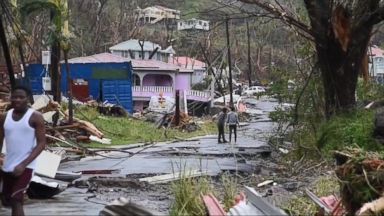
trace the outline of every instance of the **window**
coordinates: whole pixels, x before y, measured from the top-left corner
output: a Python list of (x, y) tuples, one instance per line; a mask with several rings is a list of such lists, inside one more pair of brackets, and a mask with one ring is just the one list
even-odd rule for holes
[(122, 56), (125, 57), (129, 57), (129, 55), (128, 51), (123, 51), (122, 55), (123, 54)]

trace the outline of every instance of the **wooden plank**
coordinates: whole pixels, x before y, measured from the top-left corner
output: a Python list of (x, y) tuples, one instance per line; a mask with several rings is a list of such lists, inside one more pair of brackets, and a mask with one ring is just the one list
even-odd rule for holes
[(203, 196), (204, 205), (206, 206), (208, 213), (209, 216), (225, 216), (226, 214), (226, 213), (220, 204), (220, 203), (216, 198), (214, 195), (210, 194)]
[(198, 170), (193, 170), (189, 172), (177, 172), (169, 174), (162, 175), (150, 177), (142, 178), (138, 180), (141, 182), (147, 182), (150, 184), (164, 183), (177, 180), (184, 177), (187, 178), (197, 177), (200, 176), (209, 175), (209, 171), (207, 170), (200, 171)]

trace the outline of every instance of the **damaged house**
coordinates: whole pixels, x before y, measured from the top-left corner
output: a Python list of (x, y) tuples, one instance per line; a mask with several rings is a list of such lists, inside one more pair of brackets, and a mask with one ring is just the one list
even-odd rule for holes
[(369, 63), (369, 72), (370, 76), (374, 78), (377, 82), (384, 84), (384, 50), (383, 50), (376, 46), (373, 46), (368, 49)]
[(141, 8), (136, 9), (135, 11), (137, 15), (138, 20), (143, 24), (150, 23), (148, 24), (153, 24), (157, 23), (161, 21), (164, 21), (168, 23), (175, 23), (177, 22), (175, 21), (180, 19), (180, 12), (181, 11), (172, 9), (157, 5), (153, 6), (141, 9)]
[(131, 59), (153, 59), (166, 62), (175, 54), (175, 50), (170, 46), (164, 49), (158, 44), (148, 41), (141, 41), (136, 39), (132, 39), (127, 41), (122, 42), (111, 47), (109, 49), (111, 53), (119, 56)]

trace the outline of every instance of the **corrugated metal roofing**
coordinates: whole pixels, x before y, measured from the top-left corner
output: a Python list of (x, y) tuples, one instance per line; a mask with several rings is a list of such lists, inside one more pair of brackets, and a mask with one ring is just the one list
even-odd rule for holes
[(383, 50), (376, 46), (373, 46), (372, 48), (371, 46), (372, 56), (379, 57), (383, 57), (384, 55), (384, 50)]
[(187, 68), (205, 68), (206, 66), (204, 62), (197, 60), (187, 56), (177, 56), (170, 59), (169, 58), (169, 63), (171, 63), (185, 68), (187, 65)]
[(146, 69), (157, 70), (170, 71), (174, 71), (179, 70), (179, 72), (188, 72), (192, 73), (193, 71), (188, 69), (177, 66), (177, 65), (164, 62), (156, 60), (146, 60), (136, 59), (132, 59), (131, 61), (134, 70), (138, 70), (142, 69), (142, 70)]
[[(125, 41), (115, 45), (109, 48), (111, 50), (117, 50), (121, 51), (128, 50), (137, 50), (141, 51), (141, 46), (140, 48), (139, 40), (135, 39), (130, 39), (132, 40)], [(161, 49), (161, 47), (159, 44), (153, 43), (149, 41), (145, 41), (143, 47), (144, 51), (152, 51), (158, 47)]]
[[(68, 60), (69, 63), (116, 63), (129, 62), (130, 60), (126, 58), (116, 55), (109, 53), (99, 53), (101, 54), (90, 55), (92, 56), (79, 57), (73, 58)], [(63, 60), (62, 63), (64, 62)]]
[(121, 56), (109, 53), (101, 53), (99, 54), (92, 55), (90, 56), (73, 58), (68, 60), (69, 63), (105, 63), (114, 63), (131, 62), (134, 70), (144, 70), (167, 71), (175, 71), (179, 70), (179, 72), (190, 72), (192, 73), (194, 71), (181, 67), (177, 65), (151, 59), (151, 60), (132, 59), (121, 57)]

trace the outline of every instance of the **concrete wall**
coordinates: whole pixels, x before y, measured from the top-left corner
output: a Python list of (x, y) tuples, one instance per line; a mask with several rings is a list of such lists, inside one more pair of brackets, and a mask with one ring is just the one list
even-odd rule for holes
[(190, 90), (191, 73), (180, 73), (176, 75), (176, 82), (175, 89), (178, 90)]

